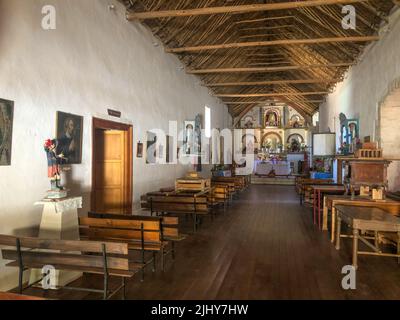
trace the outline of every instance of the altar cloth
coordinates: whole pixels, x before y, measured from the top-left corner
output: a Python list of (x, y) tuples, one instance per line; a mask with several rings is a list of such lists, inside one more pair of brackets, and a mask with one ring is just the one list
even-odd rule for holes
[(286, 161), (262, 161), (256, 160), (255, 162), (255, 166), (254, 170), (256, 175), (266, 175), (270, 174), (273, 169), (275, 171), (275, 175), (279, 176), (280, 175), (290, 175), (291, 173), (290, 163)]

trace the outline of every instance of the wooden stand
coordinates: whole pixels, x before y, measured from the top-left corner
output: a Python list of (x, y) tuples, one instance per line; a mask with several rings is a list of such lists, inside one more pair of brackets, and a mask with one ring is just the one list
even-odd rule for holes
[[(43, 205), (43, 211), (40, 225), (39, 238), (44, 239), (75, 240), (79, 240), (79, 231), (78, 208), (82, 208), (82, 197), (77, 197), (75, 198), (66, 198), (58, 200), (45, 200), (35, 203), (35, 205)], [(77, 279), (83, 275), (79, 272), (71, 272), (59, 271), (57, 270), (51, 277), (51, 282), (52, 286), (64, 286)], [(31, 271), (30, 283), (33, 283), (39, 280), (42, 276), (42, 270), (35, 269)]]

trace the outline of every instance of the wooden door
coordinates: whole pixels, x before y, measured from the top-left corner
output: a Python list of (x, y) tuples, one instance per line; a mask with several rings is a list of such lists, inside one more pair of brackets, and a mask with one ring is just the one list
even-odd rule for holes
[(126, 169), (126, 157), (127, 153), (126, 146), (126, 142), (127, 136), (126, 131), (118, 130), (113, 130), (95, 129), (94, 166), (93, 211), (97, 212), (120, 213), (126, 212), (127, 204), (130, 200), (126, 198), (126, 191), (127, 183), (126, 178), (127, 174)]

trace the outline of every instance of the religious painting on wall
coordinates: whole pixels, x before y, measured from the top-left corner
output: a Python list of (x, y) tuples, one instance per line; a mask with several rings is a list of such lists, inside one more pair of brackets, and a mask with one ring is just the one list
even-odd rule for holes
[(299, 134), (293, 134), (289, 136), (287, 140), (287, 148), (289, 152), (294, 152), (292, 153), (300, 152), (304, 143), (304, 138)]
[(359, 127), (358, 120), (354, 119), (350, 119), (349, 121), (348, 119), (348, 129), (350, 137), (350, 141), (352, 141), (357, 138), (359, 138), (359, 130), (358, 125)]
[(274, 109), (269, 109), (265, 112), (265, 116), (264, 119), (265, 119), (264, 123), (265, 127), (276, 127), (280, 126), (280, 120), (279, 111)]
[(201, 151), (202, 153), (201, 137), (202, 119), (200, 114), (197, 114), (195, 118), (195, 124), (194, 143), (194, 154), (198, 156), (197, 160), (196, 169), (197, 172), (201, 172), (202, 170)]
[(156, 152), (157, 135), (154, 133), (149, 131), (148, 133), (147, 131), (147, 135), (146, 158), (146, 163), (149, 164), (154, 164), (156, 163), (157, 151)]
[(82, 160), (82, 143), (83, 121), (83, 117), (78, 115), (71, 114), (62, 112), (57, 112), (57, 129), (56, 136), (58, 141), (57, 152), (64, 155), (67, 164), (80, 164)]
[(243, 119), (244, 121), (243, 120), (244, 126), (244, 128), (249, 129), (255, 128), (256, 124), (256, 123), (255, 119), (251, 116), (247, 116)]
[(166, 137), (166, 163), (172, 163), (173, 161), (174, 144), (173, 137), (168, 135)]
[(269, 132), (264, 135), (262, 139), (262, 144), (261, 142), (262, 147), (270, 152), (274, 153), (279, 151), (279, 153), (281, 148), (282, 150), (282, 137), (277, 133), (273, 132)]
[(300, 115), (295, 114), (290, 118), (289, 125), (293, 128), (299, 128), (304, 126), (304, 122), (300, 116)]
[(143, 158), (143, 143), (140, 142), (140, 140), (137, 144), (137, 158)]
[(8, 100), (0, 99), (0, 166), (7, 166), (11, 165), (11, 159), (12, 139), (13, 117), (14, 102)]
[(258, 143), (258, 141), (254, 134), (246, 134), (242, 136), (242, 154), (245, 155), (246, 153), (249, 154), (253, 154), (256, 150), (256, 146)]

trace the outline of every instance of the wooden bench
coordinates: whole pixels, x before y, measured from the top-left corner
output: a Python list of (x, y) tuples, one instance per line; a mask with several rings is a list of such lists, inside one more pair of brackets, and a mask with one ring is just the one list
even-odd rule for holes
[[(42, 269), (46, 266), (53, 266), (56, 270), (71, 271), (77, 271), (87, 273), (104, 275), (104, 286), (103, 290), (87, 288), (78, 288), (69, 286), (61, 287), (65, 289), (101, 293), (103, 294), (103, 299), (109, 299), (122, 289), (124, 300), (125, 296), (126, 279), (131, 278), (144, 267), (142, 264), (130, 263), (128, 256), (128, 247), (127, 243), (91, 241), (69, 240), (53, 240), (23, 237), (18, 237), (6, 235), (0, 235), (0, 246), (12, 247), (12, 249), (2, 249), (2, 259), (11, 261), (6, 266), (19, 268), (19, 274), (18, 291), (21, 295), (24, 290), (34, 286), (43, 280), (42, 278), (24, 288), (23, 281), (23, 272), (28, 269)], [(110, 275), (122, 278), (122, 284), (112, 292), (109, 288), (109, 279)], [(49, 274), (42, 274), (45, 278)]]
[(234, 183), (235, 187), (235, 191), (238, 193), (243, 191), (246, 187), (246, 178), (243, 176), (237, 176), (233, 177), (214, 177), (212, 178), (212, 182), (216, 183), (227, 182)]
[[(156, 272), (156, 253), (161, 253), (162, 267), (164, 262), (164, 251), (168, 244), (168, 242), (163, 240), (161, 222), (160, 220), (148, 220), (142, 219), (136, 220), (108, 218), (85, 218), (81, 217), (79, 220), (80, 232), (81, 236), (91, 240), (114, 241), (122, 242), (127, 244), (129, 250), (140, 252), (141, 259), (136, 263), (140, 263), (144, 266), (142, 269), (142, 282), (144, 279), (144, 268), (153, 263), (153, 272)], [(146, 260), (146, 253), (152, 253), (152, 258)]]
[(211, 190), (211, 193), (208, 199), (210, 205), (213, 206), (217, 206), (222, 204), (225, 212), (228, 201), (229, 203), (230, 195), (229, 190), (229, 186), (224, 184), (218, 184), (213, 186)]
[(237, 193), (236, 189), (235, 184), (234, 182), (228, 182), (212, 181), (212, 187), (216, 188), (219, 187), (226, 188), (227, 190), (227, 198), (228, 196), (227, 202), (229, 203), (233, 201), (233, 198), (236, 193)]
[(154, 195), (154, 193), (147, 194), (141, 197), (141, 207), (150, 211), (151, 215), (154, 213), (163, 215), (166, 214), (191, 214), (193, 217), (193, 232), (196, 232), (199, 222), (198, 217), (208, 215), (210, 211), (208, 204), (208, 196), (209, 192), (191, 194), (183, 193), (174, 193), (170, 195)]
[[(175, 243), (180, 242), (187, 238), (187, 236), (180, 233), (179, 228), (179, 217), (174, 217), (168, 216), (158, 217), (138, 215), (119, 214), (107, 213), (101, 213), (89, 212), (88, 215), (90, 218), (111, 219), (143, 221), (159, 221), (162, 227), (161, 234), (162, 240), (165, 241), (171, 242), (171, 250), (164, 250), (163, 258), (164, 257), (171, 253), (173, 261), (175, 258)], [(161, 260), (163, 271), (164, 269), (164, 260)]]

